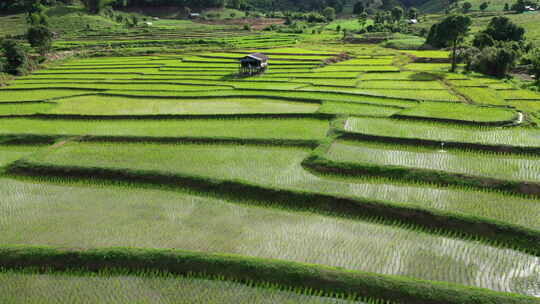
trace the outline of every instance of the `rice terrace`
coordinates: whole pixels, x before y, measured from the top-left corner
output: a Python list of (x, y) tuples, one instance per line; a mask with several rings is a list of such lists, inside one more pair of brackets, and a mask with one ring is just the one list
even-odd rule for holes
[[(268, 303), (457, 304), (540, 303), (540, 42), (540, 14), (536, 2), (518, 0), (517, 4), (430, 0), (394, 1), (312, 1), (216, 0), (194, 1), (12, 0), (0, 6), (0, 303)], [(498, 37), (512, 31), (512, 39)]]

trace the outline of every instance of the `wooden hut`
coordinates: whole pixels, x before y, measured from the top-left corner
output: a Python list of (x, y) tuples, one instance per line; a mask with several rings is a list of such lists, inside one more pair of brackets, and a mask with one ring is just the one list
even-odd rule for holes
[(240, 74), (246, 74), (251, 75), (264, 72), (268, 66), (268, 56), (261, 53), (254, 53), (244, 57), (240, 61)]

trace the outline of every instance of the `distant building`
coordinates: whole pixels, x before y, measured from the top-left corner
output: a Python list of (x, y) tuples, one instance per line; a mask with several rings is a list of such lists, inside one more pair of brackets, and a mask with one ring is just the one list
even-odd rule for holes
[(409, 19), (408, 22), (410, 24), (417, 24), (418, 22), (418, 20), (416, 19)]
[(191, 19), (196, 19), (201, 17), (200, 13), (190, 13), (189, 16)]
[(250, 75), (263, 72), (267, 69), (268, 65), (268, 56), (261, 53), (254, 53), (244, 57), (240, 61), (240, 74), (248, 74)]

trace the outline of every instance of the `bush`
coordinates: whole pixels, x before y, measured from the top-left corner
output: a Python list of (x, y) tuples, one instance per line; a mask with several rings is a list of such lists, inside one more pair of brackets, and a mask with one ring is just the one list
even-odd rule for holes
[(52, 31), (48, 28), (44, 26), (40, 25), (39, 26), (35, 26), (28, 29), (27, 34), (27, 39), (30, 45), (38, 51), (41, 55), (45, 55), (52, 47), (53, 35)]
[(6, 60), (5, 59), (5, 64), (4, 71), (10, 74), (15, 75), (23, 75), (27, 73), (28, 69), (29, 62), (27, 53), (23, 48), (16, 40), (7, 39), (2, 42), (1, 48), (3, 49)]
[(533, 52), (531, 60), (531, 71), (534, 75), (537, 82), (538, 83), (540, 83), (540, 49), (538, 49)]
[(507, 75), (510, 70), (514, 67), (519, 54), (510, 46), (506, 44), (501, 44), (497, 46), (486, 47), (482, 50), (477, 52), (476, 54), (470, 55), (468, 60), (466, 62), (466, 68), (481, 73), (498, 77), (503, 77)]

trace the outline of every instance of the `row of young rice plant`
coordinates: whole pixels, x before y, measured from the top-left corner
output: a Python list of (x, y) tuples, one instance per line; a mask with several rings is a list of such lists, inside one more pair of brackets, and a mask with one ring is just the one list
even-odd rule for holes
[(0, 140), (0, 168), (1, 168), (16, 160), (33, 153), (42, 148), (42, 146), (22, 145), (2, 145)]
[(405, 204), (418, 208), (444, 211), (475, 216), (540, 229), (540, 205), (534, 199), (482, 191), (475, 191), (459, 188), (440, 188), (425, 184), (402, 184), (398, 182), (379, 179), (342, 177), (315, 174), (302, 168), (302, 161), (311, 154), (306, 148), (299, 148), (268, 146), (209, 144), (149, 144), (124, 143), (120, 144), (94, 143), (72, 143), (52, 151), (26, 159), (33, 163), (64, 167), (74, 166), (88, 168), (98, 167), (112, 169), (149, 170), (169, 174), (177, 174), (207, 178), (238, 181), (256, 184), (264, 187), (297, 190), (387, 202), (391, 204)]
[(39, 101), (41, 101), (64, 97), (82, 95), (92, 93), (92, 90), (65, 89), (36, 89), (20, 90), (0, 89), (0, 103), (11, 102)]
[(105, 116), (114, 115), (195, 115), (228, 114), (268, 114), (291, 113), (313, 113), (317, 111), (320, 105), (316, 103), (294, 102), (273, 99), (257, 98), (228, 98), (224, 97), (210, 98), (186, 99), (172, 99), (160, 98), (156, 99), (148, 98), (134, 98), (124, 97), (87, 95), (78, 97), (62, 99), (57, 101), (57, 106), (44, 113), (58, 114), (101, 115)]
[(103, 272), (96, 274), (74, 271), (58, 273), (52, 272), (41, 273), (28, 271), (21, 272), (9, 271), (0, 271), (0, 302), (5, 303), (34, 303), (51, 304), (55, 303), (92, 304), (106, 303), (117, 304), (137, 303), (142, 304), (163, 304), (170, 303), (180, 304), (203, 303), (211, 304), (224, 303), (255, 304), (289, 303), (332, 304), (358, 303), (363, 304), (378, 303), (374, 300), (356, 301), (348, 300), (349, 295), (338, 295), (334, 298), (324, 297), (321, 293), (311, 290), (281, 290), (276, 286), (268, 284), (244, 284), (223, 280), (218, 278), (206, 279), (190, 276), (186, 277), (163, 273), (144, 272), (132, 274), (111, 273)]
[(4, 227), (0, 239), (2, 243), (17, 244), (34, 244), (82, 248), (113, 246), (168, 248), (228, 253), (328, 265), (384, 274), (396, 274), (431, 280), (444, 281), (530, 295), (538, 293), (539, 258), (509, 249), (501, 249), (473, 241), (466, 241), (425, 233), (420, 231), (357, 220), (323, 216), (305, 212), (291, 212), (259, 206), (237, 205), (223, 200), (178, 192), (139, 188), (127, 185), (71, 184), (3, 179), (0, 186), (7, 199), (0, 200), (0, 225)]
[(341, 102), (325, 101), (322, 105), (318, 111), (321, 113), (334, 114), (353, 115), (366, 116), (389, 117), (397, 113), (403, 109), (395, 106), (378, 106), (367, 104), (360, 104), (352, 102)]
[(369, 58), (370, 59), (362, 58), (355, 59), (357, 58), (339, 62), (334, 65), (339, 66), (388, 66), (392, 65), (394, 59), (390, 58), (379, 58), (375, 59)]
[(38, 113), (46, 113), (57, 105), (53, 102), (41, 102), (23, 103), (17, 102), (19, 103), (0, 103), (0, 116), (26, 115), (30, 115)]
[(168, 84), (162, 83), (157, 84), (155, 83), (112, 83), (103, 82), (99, 83), (58, 83), (46, 84), (45, 88), (43, 84), (16, 84), (10, 87), (16, 89), (41, 89), (56, 88), (60, 89), (64, 88), (74, 88), (96, 90), (146, 90), (169, 91), (191, 91), (214, 90), (223, 90), (232, 89), (232, 86), (224, 86), (208, 84), (204, 85), (197, 85), (177, 83), (172, 83)]
[(411, 100), (404, 100), (375, 96), (356, 94), (352, 94), (329, 91), (317, 91), (303, 90), (299, 91), (281, 90), (262, 90), (256, 89), (250, 90), (245, 89), (241, 90), (224, 90), (218, 91), (212, 90), (195, 92), (167, 91), (129, 91), (111, 90), (106, 92), (107, 95), (126, 96), (155, 97), (202, 97), (206, 96), (235, 97), (241, 96), (262, 98), (267, 97), (272, 97), (294, 99), (298, 99), (316, 102), (323, 101), (342, 101), (385, 106), (394, 106), (406, 108), (418, 105), (418, 102)]
[(528, 90), (498, 90), (497, 92), (500, 96), (506, 100), (531, 100), (540, 101), (540, 93)]
[(430, 102), (422, 102), (417, 106), (406, 109), (398, 113), (399, 115), (404, 116), (425, 118), (444, 119), (462, 121), (477, 122), (481, 123), (485, 122), (492, 123), (510, 123), (517, 119), (518, 115), (515, 111), (507, 108), (499, 107), (489, 107), (477, 106), (464, 103), (452, 103)]
[(438, 79), (435, 74), (420, 72), (402, 71), (404, 72), (380, 73), (364, 73), (359, 76), (359, 79), (363, 81), (379, 81), (383, 80), (402, 81), (434, 81)]
[(37, 135), (62, 136), (82, 136), (86, 135), (95, 136), (128, 137), (170, 138), (193, 137), (251, 139), (279, 139), (320, 140), (324, 139), (329, 129), (329, 121), (325, 120), (306, 118), (259, 118), (255, 119), (247, 118), (236, 118), (172, 120), (134, 119), (110, 120), (66, 119), (36, 119), (20, 118), (0, 119), (0, 136), (13, 134), (18, 135), (30, 134)]
[(366, 89), (391, 89), (414, 90), (448, 90), (440, 82), (436, 81), (394, 81), (382, 80), (378, 81), (374, 80), (372, 81), (360, 81), (356, 87)]
[(446, 90), (429, 89), (421, 90), (386, 89), (377, 89), (355, 88), (346, 88), (323, 86), (310, 86), (301, 88), (298, 90), (307, 91), (334, 92), (338, 92), (354, 94), (362, 94), (392, 98), (400, 98), (412, 100), (437, 101), (456, 102), (460, 102), (462, 101), (461, 97), (453, 94)]
[(474, 143), (486, 145), (505, 145), (523, 147), (540, 147), (540, 130), (533, 128), (510, 127), (506, 128), (481, 126), (472, 126), (423, 121), (392, 119), (378, 119), (363, 117), (352, 117), (346, 120), (344, 127), (345, 131), (361, 134), (394, 138), (417, 139), (445, 142), (453, 142)]
[(373, 166), (395, 166), (409, 168), (434, 170), (471, 176), (485, 177), (506, 180), (514, 180), (540, 183), (540, 158), (536, 156), (473, 151), (467, 151), (452, 149), (444, 149), (413, 146), (397, 146), (388, 144), (346, 141), (335, 141), (325, 156), (331, 160), (339, 162), (347, 162)]
[(493, 90), (489, 88), (473, 87), (455, 87), (455, 90), (462, 94), (466, 96), (472, 101), (477, 104), (498, 105), (507, 105), (507, 102), (498, 95), (497, 91)]

